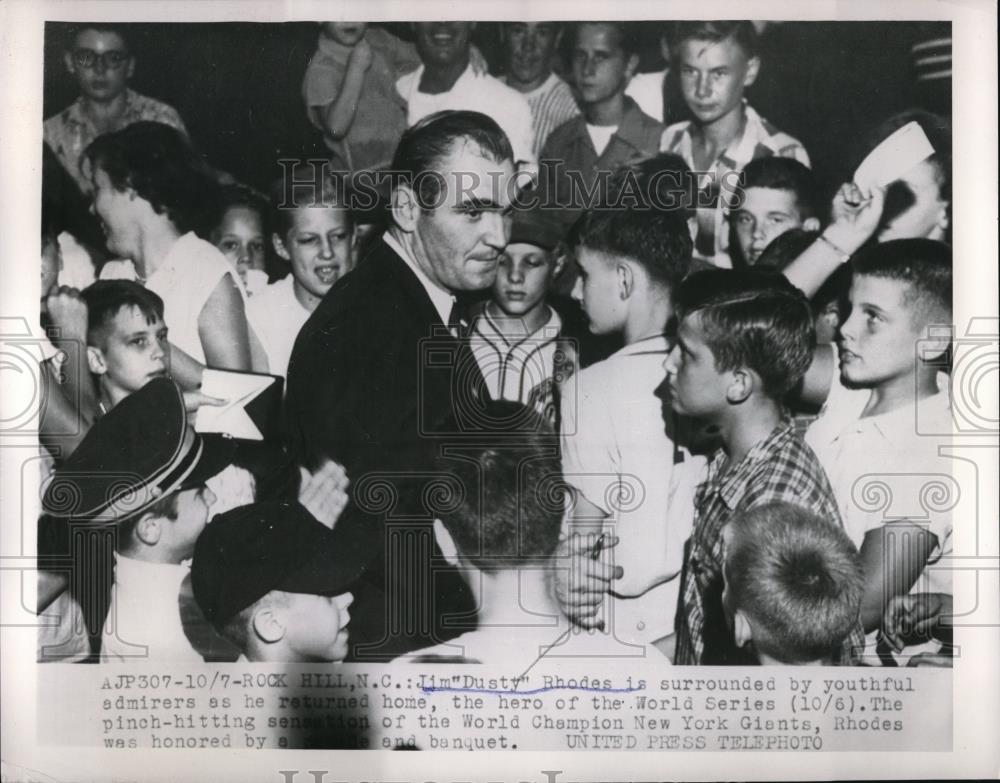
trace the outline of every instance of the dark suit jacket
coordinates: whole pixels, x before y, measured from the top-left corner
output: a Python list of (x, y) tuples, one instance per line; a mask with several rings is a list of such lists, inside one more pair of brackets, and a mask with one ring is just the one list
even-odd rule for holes
[[(349, 530), (363, 515), (365, 523), (382, 527), (381, 552), (374, 552), (362, 584), (355, 586), (355, 602), (350, 611), (352, 660), (380, 660), (450, 638), (475, 626), (475, 606), (460, 574), (445, 564), (431, 534), (433, 494), (425, 491), (433, 481), (433, 459), (443, 444), (472, 423), (483, 379), (468, 347), (450, 335), (414, 272), (380, 239), (352, 272), (337, 283), (321, 302), (299, 334), (289, 364), (286, 415), (291, 456), (310, 466), (327, 456), (344, 465), (351, 480), (350, 501), (335, 529)], [(464, 624), (454, 625), (459, 615), (465, 615)]]

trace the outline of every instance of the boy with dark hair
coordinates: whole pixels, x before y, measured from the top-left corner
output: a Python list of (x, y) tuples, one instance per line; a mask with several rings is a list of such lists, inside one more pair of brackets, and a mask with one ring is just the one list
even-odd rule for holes
[(86, 23), (77, 26), (72, 30), (64, 56), (64, 63), (68, 72), (78, 83), (80, 95), (72, 105), (44, 122), (44, 139), (84, 194), (92, 192), (92, 184), (79, 168), (81, 154), (97, 136), (120, 129), (140, 121), (153, 121), (169, 125), (186, 135), (186, 130), (180, 116), (172, 107), (129, 89), (127, 85), (134, 72), (136, 63), (134, 53), (129, 49), (123, 28), (103, 23)]
[(730, 256), (734, 266), (754, 266), (763, 252), (774, 239), (793, 229), (816, 231), (821, 227), (818, 216), (816, 187), (811, 170), (795, 159), (771, 156), (752, 160), (743, 171), (742, 199), (738, 205), (727, 211), (729, 224), (736, 241), (730, 243)]
[(675, 290), (674, 303), (679, 324), (676, 343), (665, 364), (673, 411), (717, 425), (723, 445), (710, 460), (704, 480), (698, 485), (694, 501), (694, 527), (687, 549), (677, 614), (675, 664), (746, 664), (747, 659), (734, 644), (722, 611), (723, 528), (731, 519), (767, 502), (786, 501), (810, 510), (837, 525), (840, 519), (827, 478), (811, 450), (799, 439), (784, 412), (781, 399), (797, 384), (810, 364), (815, 339), (811, 312), (804, 296), (780, 276), (764, 271), (708, 270), (691, 275)]
[(789, 503), (773, 503), (757, 507), (732, 520), (724, 529), (725, 551), (723, 604), (738, 646), (751, 648), (762, 665), (828, 665), (837, 661), (840, 647), (858, 622), (863, 582), (859, 553), (842, 528), (813, 513)]
[(498, 401), (487, 404), (483, 414), (489, 422), (503, 425), (504, 430), (451, 458), (439, 458), (436, 465), (455, 487), (461, 500), (434, 520), (434, 534), (445, 558), (460, 569), (474, 595), (478, 608), (478, 628), (442, 644), (414, 651), (406, 657), (417, 662), (438, 662), (462, 656), (465, 662), (500, 664), (518, 676), (540, 657), (600, 655), (608, 640), (594, 635), (582, 636), (563, 618), (555, 594), (552, 568), (565, 510), (558, 446), (553, 430), (539, 414), (513, 401)]
[(773, 127), (750, 107), (744, 98), (744, 91), (755, 82), (761, 64), (756, 49), (756, 33), (752, 24), (746, 21), (679, 22), (671, 48), (684, 99), (695, 119), (670, 125), (663, 134), (659, 149), (680, 154), (694, 171), (712, 173), (701, 196), (712, 206), (699, 208), (696, 253), (719, 266), (730, 266), (723, 227), (724, 211), (732, 195), (724, 185), (733, 172), (739, 173), (752, 159), (769, 156), (791, 157), (808, 166), (810, 158), (797, 140)]
[(123, 280), (98, 280), (81, 293), (87, 308), (87, 358), (90, 371), (98, 377), (99, 403), (105, 413), (128, 395), (137, 391), (152, 379), (169, 376), (169, 354), (168, 331), (163, 319), (163, 301), (157, 294), (133, 281)]
[[(670, 634), (672, 619), (665, 602), (676, 601), (676, 576), (681, 567), (683, 544), (689, 530), (689, 515), (676, 515), (686, 504), (671, 494), (671, 476), (685, 456), (677, 443), (676, 420), (664, 421), (661, 399), (655, 394), (663, 379), (662, 366), (671, 346), (665, 334), (672, 312), (671, 293), (689, 271), (692, 247), (685, 209), (659, 210), (648, 206), (586, 212), (574, 229), (574, 253), (582, 273), (573, 290), (595, 334), (620, 334), (625, 346), (605, 360), (592, 365), (571, 377), (562, 390), (561, 433), (565, 479), (575, 489), (572, 516), (564, 530), (568, 554), (576, 558), (575, 570), (586, 577), (578, 584), (570, 584), (561, 596), (566, 613), (582, 626), (599, 626), (603, 619), (595, 617), (607, 597), (616, 638), (639, 645), (649, 644)], [(574, 538), (574, 533), (604, 534), (610, 549), (615, 538), (613, 566), (589, 556), (582, 534)], [(622, 171), (614, 187), (623, 183), (631, 172)], [(639, 176), (640, 188), (648, 183)]]
[(371, 540), (376, 529), (361, 525), (337, 542), (330, 530), (340, 511), (321, 521), (301, 503), (254, 503), (217, 516), (196, 543), (192, 567), (193, 596), (212, 625), (242, 652), (240, 660), (258, 662), (331, 662), (344, 660), (348, 651), (348, 611), (354, 597), (346, 590), (363, 572), (374, 545)]
[[(850, 315), (840, 328), (840, 377), (828, 386), (824, 409), (806, 436), (827, 470), (848, 534), (861, 551), (865, 570), (865, 589), (861, 619), (870, 636), (868, 654), (888, 653), (874, 632), (880, 628), (887, 602), (894, 596), (922, 592), (951, 594), (950, 571), (934, 566), (951, 552), (952, 518), (960, 511), (925, 503), (919, 512), (893, 513), (889, 519), (883, 508), (873, 509), (855, 501), (859, 477), (877, 473), (879, 482), (889, 482), (891, 497), (908, 498), (921, 496), (931, 476), (950, 475), (954, 463), (941, 455), (941, 448), (950, 444), (953, 424), (949, 393), (941, 388), (940, 372), (948, 366), (950, 337), (934, 330), (935, 325), (946, 329), (952, 319), (952, 251), (946, 244), (926, 239), (893, 240), (864, 249), (852, 259), (853, 278), (850, 290)], [(917, 652), (936, 651), (938, 644), (923, 645), (924, 639), (911, 638), (897, 659), (902, 663)]]
[[(601, 173), (609, 174), (627, 161), (656, 154), (663, 128), (661, 123), (643, 113), (624, 92), (639, 62), (633, 37), (627, 24), (607, 22), (580, 22), (571, 27), (572, 73), (582, 114), (567, 121), (552, 132), (544, 145), (541, 158), (540, 191), (542, 205), (549, 209), (561, 208), (560, 219), (566, 228), (584, 211), (605, 202), (607, 181), (600, 181)], [(573, 279), (565, 282), (571, 287)]]

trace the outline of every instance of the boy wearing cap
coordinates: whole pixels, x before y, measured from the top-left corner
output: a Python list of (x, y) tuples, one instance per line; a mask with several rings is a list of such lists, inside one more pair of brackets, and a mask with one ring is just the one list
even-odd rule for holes
[(240, 660), (255, 662), (330, 662), (343, 660), (348, 652), (348, 608), (354, 597), (345, 589), (362, 575), (367, 562), (363, 555), (380, 549), (370, 539), (378, 533), (372, 526), (354, 525), (349, 517), (342, 521), (352, 529), (331, 531), (332, 524), (321, 523), (302, 503), (261, 502), (220, 514), (197, 542), (192, 567), (192, 585), (196, 601), (211, 624), (242, 651)]
[(519, 402), (537, 411), (554, 424), (557, 410), (556, 378), (572, 370), (573, 353), (566, 342), (559, 339), (562, 328), (561, 316), (546, 303), (551, 285), (563, 268), (563, 259), (554, 253), (560, 237), (559, 226), (544, 216), (540, 209), (515, 211), (510, 240), (499, 260), (497, 276), (489, 299), (475, 308), (469, 336), (470, 346), (481, 370), (492, 399)]

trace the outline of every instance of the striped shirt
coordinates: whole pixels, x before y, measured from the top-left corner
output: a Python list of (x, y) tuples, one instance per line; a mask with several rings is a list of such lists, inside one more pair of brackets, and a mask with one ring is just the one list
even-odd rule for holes
[[(725, 229), (725, 210), (734, 194), (735, 179), (731, 172), (740, 172), (752, 160), (773, 155), (794, 158), (809, 167), (810, 162), (807, 152), (799, 141), (774, 127), (744, 101), (745, 123), (742, 135), (714, 160), (708, 169), (708, 177), (699, 202), (715, 205), (697, 208), (698, 232), (695, 252), (720, 266), (731, 267), (728, 255), (728, 233)], [(693, 157), (693, 143), (690, 120), (669, 125), (662, 135), (660, 151), (673, 153), (682, 157), (693, 170), (697, 171)]]
[(568, 120), (580, 114), (579, 108), (569, 85), (555, 73), (551, 73), (547, 80), (541, 85), (533, 90), (522, 94), (527, 101), (532, 115), (533, 149), (536, 159), (540, 157), (542, 148), (551, 131)]
[[(682, 665), (748, 664), (753, 662), (734, 643), (726, 621), (722, 604), (723, 583), (722, 572), (724, 558), (722, 530), (738, 514), (771, 502), (780, 501), (794, 503), (841, 525), (841, 518), (827, 477), (816, 456), (795, 432), (791, 420), (785, 420), (765, 439), (754, 446), (739, 464), (729, 468), (727, 455), (720, 449), (708, 464), (706, 477), (696, 489), (694, 527), (684, 565), (676, 621), (677, 633), (675, 663)], [(859, 625), (850, 642), (864, 646)]]

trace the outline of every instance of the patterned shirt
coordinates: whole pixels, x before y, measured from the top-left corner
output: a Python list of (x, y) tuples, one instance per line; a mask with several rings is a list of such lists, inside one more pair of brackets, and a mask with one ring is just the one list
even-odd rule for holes
[[(92, 188), (90, 182), (81, 173), (79, 164), (81, 155), (91, 142), (101, 134), (84, 111), (84, 100), (82, 96), (68, 107), (44, 122), (44, 139), (84, 194), (89, 194)], [(115, 126), (106, 132), (118, 131), (139, 121), (153, 121), (168, 125), (187, 135), (186, 129), (178, 113), (169, 105), (127, 89), (125, 93), (125, 109)]]
[(579, 115), (580, 111), (571, 89), (567, 83), (553, 72), (542, 85), (531, 91), (522, 94), (527, 101), (532, 114), (533, 146), (534, 155), (540, 158), (542, 149), (550, 133), (565, 122)]
[[(745, 123), (742, 135), (714, 160), (708, 170), (710, 176), (702, 189), (702, 197), (698, 203), (709, 203), (715, 206), (697, 208), (698, 234), (696, 240), (696, 253), (712, 260), (719, 266), (731, 266), (727, 252), (728, 234), (725, 230), (725, 208), (729, 206), (738, 183), (733, 173), (739, 173), (752, 160), (773, 155), (793, 158), (809, 167), (810, 162), (807, 152), (799, 141), (774, 127), (744, 101)], [(660, 152), (672, 152), (682, 157), (694, 171), (698, 171), (693, 158), (693, 144), (690, 120), (668, 126), (661, 137)]]
[[(768, 503), (780, 501), (796, 504), (840, 525), (841, 520), (830, 484), (815, 454), (796, 434), (791, 420), (785, 420), (765, 439), (756, 444), (737, 465), (730, 467), (727, 455), (720, 448), (708, 464), (706, 477), (696, 490), (694, 530), (688, 543), (677, 616), (676, 665), (750, 664), (754, 662), (733, 641), (722, 608), (723, 527), (736, 515)], [(851, 641), (864, 647), (859, 624)]]

